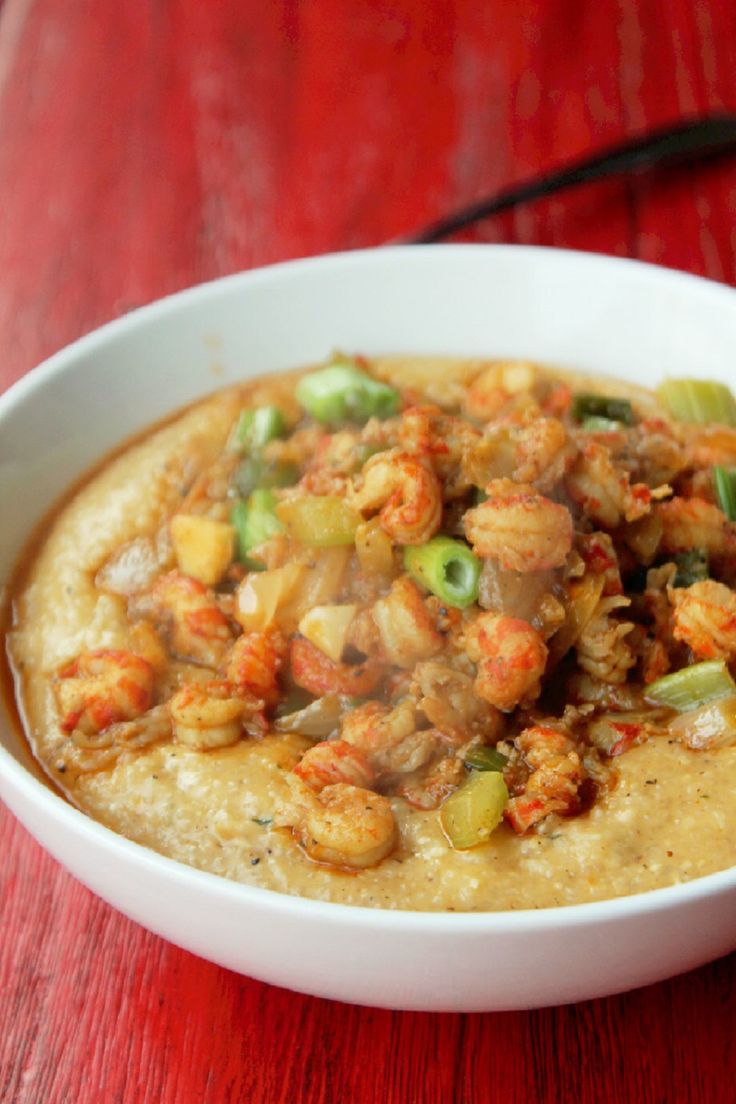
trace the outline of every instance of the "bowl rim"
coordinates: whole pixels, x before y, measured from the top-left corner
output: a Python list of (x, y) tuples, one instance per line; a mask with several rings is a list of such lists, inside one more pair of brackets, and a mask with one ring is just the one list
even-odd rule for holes
[[(87, 815), (35, 777), (4, 746), (0, 745), (0, 773), (22, 800), (42, 808), (48, 818), (88, 837), (99, 849), (110, 849), (129, 861), (166, 880), (187, 884), (191, 889), (242, 906), (253, 906), (285, 913), (299, 912), (325, 923), (403, 931), (414, 930), (431, 933), (494, 933), (575, 928), (591, 923), (609, 923), (655, 913), (716, 896), (736, 888), (736, 866), (672, 885), (629, 895), (570, 905), (500, 911), (428, 911), (396, 908), (376, 908), (315, 899), (246, 884), (190, 866), (118, 834)], [(569, 263), (598, 269), (615, 267), (643, 278), (685, 286), (694, 294), (726, 299), (736, 307), (736, 289), (696, 275), (639, 260), (544, 246), (462, 243), (376, 247), (289, 260), (216, 278), (164, 296), (100, 326), (57, 351), (22, 376), (0, 395), (0, 423), (11, 416), (15, 408), (52, 378), (63, 373), (79, 357), (107, 345), (129, 331), (156, 322), (233, 287), (267, 283), (304, 270), (361, 267), (376, 257), (414, 262), (419, 256), (480, 253), (544, 258), (545, 263)]]

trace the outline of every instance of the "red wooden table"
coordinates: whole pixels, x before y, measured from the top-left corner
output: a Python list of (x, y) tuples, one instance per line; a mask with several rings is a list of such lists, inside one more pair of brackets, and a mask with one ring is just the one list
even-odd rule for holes
[[(736, 107), (736, 5), (718, 0), (621, 0), (586, 5), (582, 0), (272, 0), (0, 0), (0, 387), (9, 385), (42, 357), (112, 316), (193, 282), (285, 258), (379, 243), (494, 189), (632, 132), (708, 108)], [(5, 1104), (249, 1102), (402, 1102), (733, 1101), (736, 1076), (736, 960), (734, 956), (679, 979), (617, 998), (532, 1013), (460, 1016), (377, 1012), (306, 998), (238, 977), (164, 943), (98, 901), (50, 860), (4, 810), (0, 812), (0, 1100)], [(736, 160), (656, 179), (608, 182), (530, 207), (477, 228), (481, 240), (531, 242), (633, 255), (735, 283)]]

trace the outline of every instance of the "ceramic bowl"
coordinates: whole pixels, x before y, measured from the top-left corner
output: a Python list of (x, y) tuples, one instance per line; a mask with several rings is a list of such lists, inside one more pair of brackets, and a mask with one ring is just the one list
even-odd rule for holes
[[(733, 383), (736, 348), (736, 292), (703, 280), (634, 262), (537, 248), (494, 246), (391, 247), (295, 262), (224, 279), (169, 298), (113, 322), (52, 357), (0, 398), (0, 581), (7, 578), (32, 527), (69, 484), (106, 451), (167, 412), (235, 379), (319, 360), (336, 347), (370, 354), (411, 352), (524, 357), (653, 384), (665, 374), (705, 375)], [(441, 914), (376, 910), (321, 903), (236, 884), (168, 860), (107, 830), (62, 801), (35, 775), (7, 710), (0, 717), (0, 794), (33, 835), (82, 882), (129, 917), (186, 949), (244, 974), (303, 992), (388, 1008), (467, 1011), (534, 1007), (589, 998), (639, 986), (696, 966), (736, 948), (736, 868), (663, 890), (600, 903), (515, 913)]]

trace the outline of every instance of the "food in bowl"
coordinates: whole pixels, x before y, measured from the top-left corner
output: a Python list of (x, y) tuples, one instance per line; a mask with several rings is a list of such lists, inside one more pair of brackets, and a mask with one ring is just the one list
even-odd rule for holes
[(72, 802), (108, 827), (176, 859), (245, 883), (332, 901), (380, 907), (434, 910), (500, 910), (572, 904), (639, 892), (726, 868), (734, 863), (732, 794), (736, 778), (736, 686), (728, 669), (736, 654), (736, 428), (736, 408), (726, 387), (672, 380), (656, 394), (613, 381), (585, 379), (527, 362), (339, 356), (314, 370), (258, 381), (214, 395), (156, 428), (100, 467), (50, 519), (13, 588), (14, 618), (9, 650), (29, 739), (45, 769)]

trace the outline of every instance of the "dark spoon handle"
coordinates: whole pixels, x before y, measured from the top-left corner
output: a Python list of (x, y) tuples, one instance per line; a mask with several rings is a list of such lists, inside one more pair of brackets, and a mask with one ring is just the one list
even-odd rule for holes
[(736, 150), (736, 116), (724, 113), (681, 121), (674, 125), (652, 131), (609, 147), (591, 157), (584, 157), (561, 168), (526, 182), (503, 189), (494, 196), (484, 198), (415, 232), (394, 239), (394, 243), (417, 244), (436, 242), (479, 220), (502, 212), (524, 203), (548, 196), (564, 189), (607, 177), (660, 167), (700, 161), (712, 156)]

